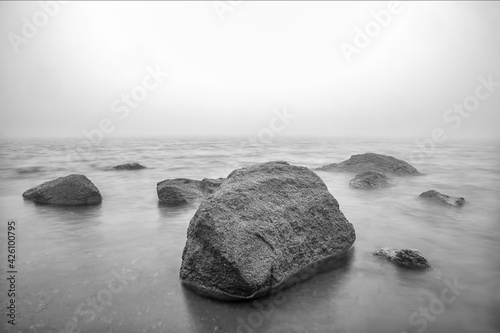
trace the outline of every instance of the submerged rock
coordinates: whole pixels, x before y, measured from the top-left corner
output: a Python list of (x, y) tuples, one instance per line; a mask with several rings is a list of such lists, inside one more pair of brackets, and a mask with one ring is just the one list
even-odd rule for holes
[(345, 256), (355, 241), (355, 229), (340, 210), (337, 200), (329, 193), (326, 185), (315, 173), (304, 167), (294, 166), (284, 162), (268, 162), (233, 171), (214, 193), (203, 201), (190, 222), (180, 270), (180, 277), (184, 286), (202, 295), (224, 300), (249, 299), (265, 295), (275, 290), (288, 286), (291, 280), (304, 279), (310, 276), (305, 271), (315, 274), (316, 268)]
[(462, 197), (451, 197), (447, 195), (443, 194), (440, 193), (434, 190), (430, 190), (425, 192), (424, 192), (418, 197), (428, 200), (441, 204), (445, 205), (449, 205), (457, 207), (463, 206), (466, 200)]
[(390, 182), (388, 177), (383, 174), (373, 171), (369, 171), (356, 175), (350, 182), (350, 186), (354, 188), (363, 189), (368, 189), (381, 188), (385, 187), (390, 186)]
[(223, 178), (215, 179), (204, 179), (201, 181), (183, 178), (178, 178), (174, 179), (168, 179), (161, 182), (157, 183), (157, 193), (160, 201), (169, 204), (181, 204), (198, 199), (201, 199), (211, 194), (221, 185), (224, 180)]
[(348, 160), (338, 163), (329, 164), (319, 168), (316, 170), (327, 171), (331, 171), (352, 172), (361, 173), (370, 171), (374, 171), (382, 173), (394, 174), (400, 176), (412, 175), (417, 175), (421, 174), (416, 169), (408, 163), (404, 161), (391, 156), (373, 153), (366, 153), (364, 154), (352, 155)]
[(129, 164), (124, 164), (118, 165), (113, 167), (113, 169), (118, 170), (136, 170), (145, 169), (146, 167), (138, 163), (127, 163)]
[(102, 202), (102, 196), (97, 188), (86, 176), (77, 174), (72, 174), (67, 176), (58, 178), (54, 180), (43, 183), (24, 192), (23, 195), (24, 199), (33, 201), (39, 203), (61, 205), (90, 205), (97, 204)]
[(397, 264), (408, 268), (419, 269), (423, 269), (430, 268), (431, 266), (427, 259), (422, 256), (418, 250), (414, 249), (403, 249), (399, 250), (385, 247), (378, 250), (373, 253), (373, 255), (380, 256), (385, 258)]
[(24, 174), (39, 173), (44, 171), (44, 168), (40, 166), (33, 166), (29, 167), (25, 167), (17, 168), (16, 171), (19, 174)]

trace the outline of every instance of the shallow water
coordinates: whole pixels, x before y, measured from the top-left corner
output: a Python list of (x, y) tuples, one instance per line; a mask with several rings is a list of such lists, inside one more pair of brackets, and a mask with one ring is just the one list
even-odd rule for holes
[[(176, 207), (159, 205), (156, 194), (156, 183), (167, 178), (185, 177), (197, 179), (227, 176), (233, 169), (257, 162), (280, 160), (312, 168), (344, 160), (357, 153), (374, 152), (391, 155), (407, 160), (415, 147), (411, 141), (332, 139), (276, 140), (269, 144), (250, 144), (243, 139), (111, 139), (73, 162), (63, 162), (77, 141), (65, 140), (5, 140), (0, 143), (0, 198), (2, 273), (0, 283), (3, 309), (7, 306), (6, 225), (9, 219), (17, 222), (16, 327), (10, 327), (4, 315), (0, 327), (7, 332), (335, 332), (500, 332), (500, 326), (500, 205), (500, 145), (459, 142), (451, 142), (437, 147), (435, 152), (419, 163), (412, 163), (424, 176), (392, 179), (394, 186), (382, 190), (366, 191), (349, 188), (350, 174), (317, 172), (339, 203), (342, 211), (356, 229), (357, 238), (351, 257), (338, 267), (285, 290), (277, 296), (256, 301), (225, 303), (202, 298), (181, 287), (178, 276), (188, 223), (198, 204)], [(82, 173), (92, 180), (104, 197), (100, 206), (74, 208), (39, 205), (23, 200), (21, 194), (28, 188), (69, 173)], [(383, 246), (416, 248), (432, 263), (433, 269), (426, 272), (407, 271), (371, 255), (373, 251)], [(437, 206), (419, 200), (417, 195), (429, 189), (467, 198), (463, 208)], [(109, 171), (110, 166), (127, 162), (138, 162), (150, 168), (136, 171)]]

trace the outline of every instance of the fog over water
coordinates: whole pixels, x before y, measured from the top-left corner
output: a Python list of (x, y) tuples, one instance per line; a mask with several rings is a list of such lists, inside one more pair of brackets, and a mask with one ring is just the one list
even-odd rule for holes
[[(60, 6), (55, 15), (30, 38), (19, 41), (29, 31), (23, 18), (33, 23), (33, 18), (41, 9), (39, 3), (0, 3), (0, 42), (0, 64), (1, 136), (45, 137), (56, 136), (82, 137), (82, 132), (98, 128), (102, 118), (110, 118), (116, 127), (106, 136), (183, 135), (252, 135), (268, 124), (275, 108), (286, 107), (297, 118), (281, 135), (301, 136), (428, 137), (436, 126), (445, 129), (450, 137), (467, 137), (498, 138), (500, 94), (495, 92), (469, 113), (456, 131), (453, 127), (458, 120), (443, 120), (443, 114), (475, 92), (481, 76), (500, 83), (499, 2), (403, 2), (385, 20), (383, 13), (392, 8), (389, 2), (244, 2), (230, 10), (216, 9), (214, 2), (107, 2), (68, 3)], [(121, 98), (142, 82), (148, 74), (148, 67), (168, 74), (130, 113), (126, 120), (119, 119), (124, 113), (111, 111), (126, 105)], [(373, 32), (367, 41), (357, 35), (371, 28)], [(386, 24), (377, 35), (376, 16)], [(355, 52), (346, 57), (343, 48)]]

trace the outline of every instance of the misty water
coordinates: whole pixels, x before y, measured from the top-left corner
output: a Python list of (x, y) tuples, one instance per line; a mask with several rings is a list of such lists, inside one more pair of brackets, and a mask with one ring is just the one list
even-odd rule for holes
[[(283, 291), (279, 300), (266, 298), (253, 302), (221, 302), (203, 298), (182, 287), (178, 276), (188, 225), (197, 208), (197, 203), (175, 207), (159, 205), (155, 184), (163, 179), (183, 177), (196, 179), (226, 177), (232, 170), (258, 162), (278, 160), (312, 168), (344, 160), (357, 153), (374, 152), (391, 155), (406, 160), (417, 147), (412, 140), (295, 139), (277, 139), (267, 144), (250, 143), (244, 139), (152, 139), (109, 139), (82, 156), (86, 159), (65, 163), (65, 157), (75, 146), (77, 140), (3, 140), (0, 145), (1, 283), (2, 331), (15, 332), (350, 332), (472, 332), (491, 333), (500, 331), (500, 152), (498, 144), (474, 142), (447, 142), (438, 146), (428, 156), (412, 164), (424, 175), (405, 178), (392, 177), (393, 187), (370, 191), (350, 189), (349, 184), (352, 174), (317, 172), (339, 203), (342, 211), (355, 228), (357, 237), (351, 256), (337, 267)], [(22, 198), (23, 191), (41, 183), (71, 173), (85, 174), (99, 189), (103, 197), (102, 205), (89, 207), (61, 207), (35, 204)], [(7, 305), (6, 242), (7, 220), (17, 223), (16, 327), (9, 326), (4, 312)], [(432, 270), (421, 272), (404, 269), (371, 254), (374, 250), (387, 247), (418, 249), (432, 264)], [(419, 194), (431, 188), (449, 195), (466, 197), (466, 204), (460, 208), (438, 206), (417, 198)], [(136, 161), (149, 168), (137, 171), (109, 171), (110, 166)]]

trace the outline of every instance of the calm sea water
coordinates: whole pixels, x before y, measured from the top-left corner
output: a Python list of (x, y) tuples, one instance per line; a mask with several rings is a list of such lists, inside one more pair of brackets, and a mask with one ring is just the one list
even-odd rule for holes
[[(178, 207), (161, 206), (157, 200), (156, 183), (167, 178), (185, 177), (190, 178), (225, 177), (234, 169), (257, 162), (280, 160), (312, 168), (344, 160), (357, 153), (374, 152), (391, 155), (407, 160), (416, 146), (410, 141), (325, 139), (277, 140), (265, 145), (250, 145), (244, 139), (114, 139), (106, 141), (84, 156), (86, 161), (63, 162), (77, 141), (69, 140), (5, 140), (0, 143), (1, 286), (2, 331), (13, 332), (381, 332), (500, 332), (500, 150), (498, 144), (484, 143), (448, 142), (436, 148), (435, 152), (414, 166), (425, 175), (418, 177), (394, 179), (395, 186), (384, 190), (366, 191), (349, 189), (350, 174), (318, 172), (340, 205), (341, 210), (356, 229), (357, 238), (352, 256), (340, 267), (318, 275), (282, 293), (279, 300), (271, 298), (252, 302), (225, 303), (199, 297), (182, 287), (178, 276), (188, 223), (196, 210), (197, 204)], [(41, 183), (71, 173), (86, 174), (102, 192), (103, 202), (100, 206), (73, 208), (39, 205), (23, 200), (21, 195), (25, 190)], [(383, 246), (418, 249), (435, 268), (427, 272), (415, 272), (399, 268), (372, 255), (373, 251)], [(7, 324), (7, 228), (8, 220), (15, 220), (17, 228), (16, 327)], [(416, 196), (429, 189), (467, 198), (466, 206), (460, 208), (435, 206), (421, 201)], [(138, 162), (150, 168), (138, 171), (108, 171), (111, 166), (127, 162)]]

